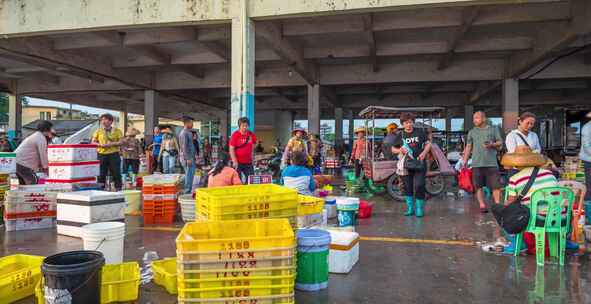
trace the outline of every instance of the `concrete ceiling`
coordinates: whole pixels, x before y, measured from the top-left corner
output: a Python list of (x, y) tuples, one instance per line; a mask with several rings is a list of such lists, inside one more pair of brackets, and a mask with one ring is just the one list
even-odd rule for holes
[[(395, 105), (421, 104), (459, 107), (467, 103), (496, 106), (500, 103), (498, 95), (499, 81), (505, 77), (525, 78), (551, 60), (569, 52), (574, 53), (555, 62), (542, 72), (520, 83), (526, 103), (542, 97), (541, 102), (588, 102), (583, 98), (591, 89), (588, 79), (591, 75), (591, 52), (585, 48), (591, 28), (591, 10), (587, 4), (578, 9), (582, 0), (543, 3), (434, 8), (412, 10), (368, 12), (355, 14), (256, 21), (256, 108), (262, 110), (287, 109), (301, 112), (306, 109), (307, 82), (318, 82), (322, 88), (322, 106), (325, 112), (336, 106), (355, 109), (374, 104)], [(20, 94), (143, 114), (143, 89), (154, 89), (161, 93), (160, 116), (178, 117), (183, 112), (196, 113), (207, 119), (226, 112), (230, 94), (231, 29), (228, 23), (213, 25), (185, 26), (65, 33), (18, 38), (0, 39), (0, 88), (11, 89)]]

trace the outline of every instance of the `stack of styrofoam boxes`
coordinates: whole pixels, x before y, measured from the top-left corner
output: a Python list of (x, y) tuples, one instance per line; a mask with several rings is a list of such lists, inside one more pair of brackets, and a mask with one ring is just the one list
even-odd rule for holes
[(47, 191), (39, 187), (37, 191), (33, 189), (28, 191), (22, 190), (11, 190), (6, 192), (5, 203), (5, 209), (4, 218), (7, 231), (14, 231), (40, 229), (54, 228), (56, 219), (56, 205), (58, 193)]
[(57, 230), (58, 234), (76, 237), (81, 237), (81, 227), (87, 224), (116, 221), (124, 222), (126, 205), (123, 193), (119, 192), (111, 192), (92, 190), (61, 193), (57, 196)]
[(143, 177), (143, 214), (144, 224), (170, 224), (174, 223), (177, 207), (177, 199), (181, 190), (181, 176), (177, 174), (156, 174)]
[(70, 144), (66, 145), (48, 145), (49, 177), (46, 182), (49, 183), (91, 183), (96, 182), (96, 178), (100, 173), (100, 167), (96, 149), (98, 145), (90, 144)]
[(186, 224), (176, 239), (178, 303), (295, 303), (294, 294), (294, 284), (296, 273), (296, 240), (292, 228), (286, 219), (258, 219), (252, 220), (218, 221), (203, 221)]

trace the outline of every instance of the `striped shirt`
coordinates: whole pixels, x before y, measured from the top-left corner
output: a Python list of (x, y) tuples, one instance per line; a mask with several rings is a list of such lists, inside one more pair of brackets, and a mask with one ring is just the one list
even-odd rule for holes
[[(535, 180), (531, 187), (522, 200), (522, 204), (529, 204), (531, 195), (537, 190), (548, 187), (554, 187), (558, 186), (557, 180), (551, 171), (543, 169), (540, 169)], [(508, 186), (507, 185), (508, 196), (518, 197), (521, 193), (529, 180), (534, 168), (530, 167), (521, 170), (510, 178)], [(546, 212), (547, 206), (538, 205), (538, 214), (545, 214)]]

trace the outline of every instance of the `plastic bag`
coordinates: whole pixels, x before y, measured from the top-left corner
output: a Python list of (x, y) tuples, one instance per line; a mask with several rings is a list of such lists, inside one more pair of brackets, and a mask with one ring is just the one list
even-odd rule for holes
[(472, 180), (472, 169), (466, 168), (462, 168), (459, 173), (458, 180), (458, 182), (459, 188), (469, 193), (473, 193), (474, 191), (474, 186)]

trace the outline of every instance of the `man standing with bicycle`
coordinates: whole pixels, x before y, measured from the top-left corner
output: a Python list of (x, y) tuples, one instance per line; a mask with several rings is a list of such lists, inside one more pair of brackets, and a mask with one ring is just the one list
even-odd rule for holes
[(484, 193), (483, 189), (486, 185), (492, 191), (493, 199), (496, 204), (500, 203), (501, 190), (500, 177), (497, 159), (497, 152), (502, 146), (502, 140), (499, 129), (488, 125), (485, 112), (479, 111), (473, 114), (474, 129), (470, 130), (467, 136), (466, 145), (463, 156), (463, 163), (466, 164), (472, 155), (473, 184), (476, 191), (476, 198), (480, 206), (481, 213), (487, 213), (488, 209), (485, 203)]
[(234, 166), (239, 174), (243, 184), (247, 184), (249, 176), (254, 175), (253, 158), (253, 149), (257, 139), (254, 133), (249, 130), (250, 122), (247, 117), (243, 117), (238, 120), (239, 129), (232, 134), (229, 143), (229, 152)]

